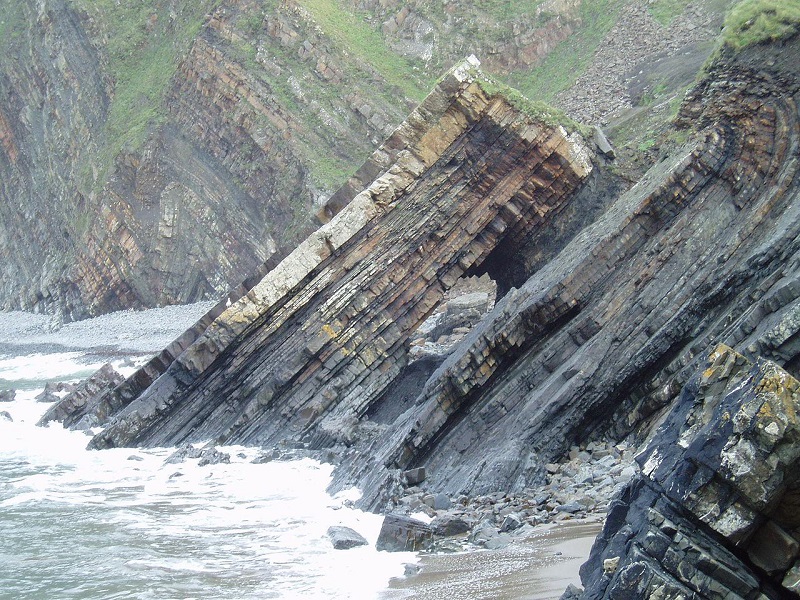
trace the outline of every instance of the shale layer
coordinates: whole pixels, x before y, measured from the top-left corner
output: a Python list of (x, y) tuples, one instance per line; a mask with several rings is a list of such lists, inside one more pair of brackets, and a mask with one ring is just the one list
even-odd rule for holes
[(250, 444), (268, 444), (291, 438), (322, 446), (352, 441), (352, 429), (397, 378), (407, 361), (407, 339), (464, 273), (480, 264), (505, 236), (518, 236), (545, 223), (567, 203), (591, 168), (585, 148), (561, 127), (545, 125), (509, 103), (503, 95), (486, 93), (475, 62), (467, 61), (451, 72), (365, 166), (382, 165), (383, 173), (237, 301), (228, 306), (140, 396), (123, 409), (91, 443), (95, 448), (135, 444), (160, 445), (213, 439)]

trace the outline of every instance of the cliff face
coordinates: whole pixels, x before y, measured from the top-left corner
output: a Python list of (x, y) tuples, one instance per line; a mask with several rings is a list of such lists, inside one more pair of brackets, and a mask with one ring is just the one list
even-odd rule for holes
[[(207, 13), (212, 3), (173, 7), (166, 2), (150, 2), (142, 8), (146, 16), (124, 12), (135, 8), (55, 1), (33, 8), (27, 5), (9, 7), (7, 54), (0, 83), (0, 126), (3, 209), (0, 245), (6, 264), (0, 276), (0, 307), (57, 312), (66, 320), (123, 308), (181, 303), (223, 294), (276, 252), (283, 256), (312, 229), (315, 201), (345, 177), (345, 165), (363, 160), (375, 137), (384, 139), (408, 108), (370, 97), (370, 105), (355, 103), (343, 112), (306, 96), (323, 88), (332, 64), (315, 81), (286, 85), (286, 62), (307, 65), (292, 55), (307, 42), (307, 63), (319, 53), (307, 39), (312, 26), (287, 9), (268, 16), (260, 8), (249, 31), (246, 9), (235, 4)], [(342, 147), (315, 162), (310, 159), (333, 142)], [(122, 35), (134, 38), (126, 47)]]
[[(274, 445), (283, 442), (332, 451), (340, 458), (333, 487), (359, 485), (365, 492), (362, 503), (370, 508), (392, 508), (409, 480), (403, 473), (424, 466), (426, 490), (452, 495), (521, 490), (544, 482), (544, 464), (559, 460), (572, 445), (603, 439), (651, 440), (639, 458), (642, 471), (619, 497), (583, 574), (587, 597), (778, 598), (797, 590), (800, 543), (796, 513), (798, 444), (796, 416), (800, 362), (800, 71), (800, 35), (754, 45), (735, 53), (726, 46), (681, 107), (677, 127), (693, 125), (680, 149), (654, 166), (634, 187), (618, 194), (599, 157), (592, 163), (582, 137), (560, 126), (554, 114), (522, 100), (481, 74), (472, 59), (453, 70), (320, 211), (326, 223), (283, 260), (269, 261), (175, 343), (128, 380), (77, 408), (63, 407), (68, 421), (82, 427), (104, 425), (90, 446), (159, 445), (205, 441)], [(500, 301), (443, 359), (410, 363), (409, 341), (460, 277), (485, 274), (497, 281)]]
[[(662, 162), (577, 235), (562, 225), (557, 236), (552, 227), (581, 207), (595, 210), (578, 183), (588, 172), (559, 130), (537, 125), (465, 67), (444, 81), (357, 174), (381, 173), (325, 226), (210, 323), (201, 327), (160, 378), (144, 391), (105, 404), (126, 407), (93, 442), (94, 446), (173, 443), (211, 438), (266, 444), (289, 438), (315, 447), (350, 446), (338, 483), (358, 483), (366, 488), (365, 502), (377, 507), (392, 501), (392, 477), (404, 469), (425, 465), (430, 487), (453, 494), (524, 488), (542, 480), (542, 465), (563, 455), (570, 445), (605, 436), (617, 439), (646, 430), (662, 409), (673, 403), (707, 348), (719, 340), (749, 355), (772, 358), (791, 371), (797, 364), (797, 214), (798, 76), (790, 58), (799, 46), (796, 38), (781, 44), (757, 47), (718, 61), (684, 105), (680, 118), (698, 124), (698, 132), (678, 154)], [(408, 337), (460, 275), (486, 271), (501, 283), (511, 281), (504, 266), (511, 262), (537, 269), (518, 289), (512, 289), (441, 365), (404, 373)], [(422, 391), (408, 399), (394, 391), (416, 387)]]
[[(284, 256), (314, 228), (314, 214), (416, 104), (444, 70), (471, 52), (483, 58), (486, 69), (539, 96), (538, 82), (558, 83), (546, 96), (551, 100), (588, 66), (556, 58), (572, 47), (591, 57), (602, 39), (623, 39), (645, 21), (651, 48), (629, 48), (614, 72), (615, 85), (599, 85), (593, 70), (579, 87), (604, 91), (591, 97), (594, 104), (617, 107), (627, 69), (657, 54), (710, 38), (717, 0), (700, 0), (682, 13), (673, 6), (657, 23), (663, 2), (554, 0), (535, 3), (450, 3), (445, 8), (422, 2), (241, 1), (176, 3), (170, 0), (148, 0), (137, 4), (82, 0), (50, 0), (37, 4), (3, 2), (0, 78), (0, 252), (6, 261), (0, 277), (0, 307), (53, 312), (68, 320), (117, 309), (183, 302), (224, 294), (272, 255)], [(582, 94), (575, 92), (568, 106), (574, 114), (587, 115)], [(621, 14), (639, 15), (632, 27), (611, 30)], [(350, 190), (355, 193), (378, 173), (363, 180), (357, 177)], [(679, 86), (670, 80), (669, 94)], [(599, 55), (594, 63), (609, 63)]]
[(583, 143), (559, 126), (547, 125), (528, 116), (501, 95), (487, 92), (472, 64), (467, 62), (451, 73), (376, 153), (365, 169), (382, 164), (385, 172), (349, 202), (329, 223), (312, 235), (240, 299), (218, 316), (194, 343), (184, 350), (158, 379), (113, 420), (93, 442), (96, 447), (203, 440), (211, 437), (246, 443), (271, 444), (287, 438), (312, 438), (315, 447), (353, 440), (360, 422), (382, 397), (407, 362), (408, 338), (464, 272), (479, 266), (504, 237), (517, 238), (559, 212), (591, 169)]

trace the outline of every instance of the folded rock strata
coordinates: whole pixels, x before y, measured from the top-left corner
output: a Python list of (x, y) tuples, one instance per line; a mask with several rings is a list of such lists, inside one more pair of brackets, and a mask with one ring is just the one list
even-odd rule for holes
[(787, 57), (800, 48), (796, 38), (784, 45), (759, 46), (734, 57), (723, 56), (685, 103), (680, 118), (694, 123), (699, 131), (681, 153), (664, 160), (516, 290), (512, 290), (428, 379), (414, 405), (357, 459), (338, 471), (338, 484), (358, 483), (365, 487), (365, 504), (382, 507), (402, 493), (394, 485), (396, 470), (425, 466), (428, 487), (451, 495), (520, 489), (544, 481), (543, 464), (564, 456), (570, 445), (605, 436), (616, 439), (644, 430), (674, 400), (708, 348), (720, 340), (750, 355), (769, 357), (793, 372), (799, 363), (800, 217), (798, 198), (798, 67)]
[[(328, 222), (208, 325), (204, 332), (178, 355), (159, 378), (118, 414), (91, 443), (95, 448), (134, 444), (163, 445), (214, 438), (229, 442), (267, 444), (288, 438), (307, 439), (317, 446), (348, 440), (348, 423), (359, 421), (399, 375), (407, 361), (407, 339), (463, 274), (483, 261), (504, 237), (519, 236), (543, 223), (563, 207), (592, 168), (584, 145), (559, 126), (546, 125), (510, 103), (502, 94), (487, 92), (473, 59), (455, 67), (355, 176), (375, 169), (382, 173)], [(127, 401), (115, 396), (106, 404), (119, 406)]]
[[(763, 355), (796, 376), (800, 362), (800, 191), (797, 57), (800, 43), (796, 38), (774, 45), (758, 46), (719, 60), (684, 103), (679, 118), (697, 129), (681, 151), (659, 162), (636, 186), (618, 197), (590, 225), (577, 227), (593, 185), (581, 184), (590, 169), (560, 129), (541, 126), (499, 96), (488, 95), (466, 68), (453, 72), (349, 182), (353, 191), (361, 180), (367, 189), (354, 195), (344, 189), (331, 207), (332, 220), (195, 335), (146, 389), (109, 402), (118, 412), (91, 444), (95, 447), (174, 444), (208, 439), (266, 445), (289, 439), (314, 447), (346, 447), (333, 486), (361, 485), (364, 507), (387, 508), (403, 496), (403, 472), (425, 467), (424, 489), (453, 496), (504, 490), (514, 492), (545, 481), (545, 464), (559, 460), (571, 446), (596, 438), (646, 434), (678, 396), (711, 348), (721, 341), (752, 360)], [(460, 276), (485, 272), (498, 281), (498, 304), (440, 365), (407, 365), (407, 342)]]

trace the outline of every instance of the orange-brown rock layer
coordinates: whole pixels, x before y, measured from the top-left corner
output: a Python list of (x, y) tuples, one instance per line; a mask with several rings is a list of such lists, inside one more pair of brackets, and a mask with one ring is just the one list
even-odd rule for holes
[(591, 168), (585, 148), (562, 129), (533, 120), (499, 95), (487, 95), (479, 81), (482, 76), (467, 62), (451, 72), (376, 154), (394, 156), (386, 171), (211, 324), (202, 335), (182, 353), (160, 378), (111, 422), (93, 441), (93, 446), (170, 443), (215, 438), (244, 443), (270, 443), (293, 435), (350, 435), (340, 424), (359, 420), (399, 374), (407, 360), (407, 339), (463, 273), (481, 263), (505, 236), (541, 226), (566, 204)]

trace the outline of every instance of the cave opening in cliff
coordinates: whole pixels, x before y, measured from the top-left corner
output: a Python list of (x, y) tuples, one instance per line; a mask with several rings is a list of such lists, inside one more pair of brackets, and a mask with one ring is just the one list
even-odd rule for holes
[(519, 288), (527, 279), (529, 275), (523, 258), (516, 247), (516, 242), (508, 237), (502, 240), (481, 263), (473, 266), (464, 274), (463, 278), (487, 278), (495, 283), (495, 297), (498, 301), (512, 288)]
[(497, 283), (487, 273), (479, 276), (461, 276), (445, 295), (442, 300), (409, 338), (408, 363), (384, 395), (368, 407), (367, 416), (371, 421), (383, 424), (391, 424), (406, 410), (413, 405), (423, 390), (424, 384), (460, 341), (466, 337), (472, 329), (494, 307), (497, 295)]

